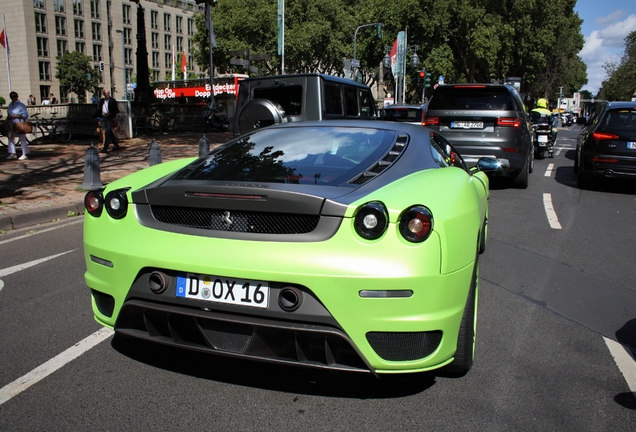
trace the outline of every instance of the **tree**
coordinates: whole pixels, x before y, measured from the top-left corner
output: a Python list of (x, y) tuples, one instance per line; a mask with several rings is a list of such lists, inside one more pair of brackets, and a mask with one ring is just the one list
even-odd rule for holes
[(90, 91), (95, 93), (101, 79), (101, 73), (92, 67), (92, 58), (77, 51), (72, 52), (66, 52), (61, 55), (56, 57), (57, 60), (56, 73), (55, 77), (60, 81), (60, 86), (68, 91), (77, 94), (78, 100), (83, 103), (86, 99), (86, 91)]
[(602, 84), (598, 97), (600, 99), (630, 101), (636, 89), (636, 31), (632, 31), (625, 39), (625, 50), (621, 58), (620, 62), (609, 62), (603, 65), (606, 72), (607, 78)]

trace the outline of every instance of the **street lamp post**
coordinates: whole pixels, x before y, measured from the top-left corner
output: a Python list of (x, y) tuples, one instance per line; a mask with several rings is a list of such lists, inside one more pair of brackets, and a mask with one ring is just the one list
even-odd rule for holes
[(357, 35), (358, 31), (362, 28), (368, 27), (375, 26), (377, 30), (377, 35), (381, 38), (382, 29), (383, 23), (373, 23), (369, 24), (362, 25), (357, 27), (354, 33), (354, 46), (353, 59), (351, 63), (351, 79), (355, 79), (357, 74), (357, 70), (360, 66), (359, 60), (357, 60)]
[(126, 71), (125, 54), (124, 38), (124, 34), (123, 30), (116, 30), (116, 33), (120, 33), (122, 37), (121, 36), (122, 48), (122, 59), (123, 81), (124, 87), (123, 92), (123, 99), (128, 99), (127, 96), (127, 75)]

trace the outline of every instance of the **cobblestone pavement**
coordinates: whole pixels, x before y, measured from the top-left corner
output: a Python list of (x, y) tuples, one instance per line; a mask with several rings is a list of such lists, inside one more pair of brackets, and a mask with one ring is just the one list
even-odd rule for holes
[[(87, 150), (96, 139), (89, 136), (63, 144), (55, 142), (35, 142), (30, 145), (31, 152), (26, 160), (7, 160), (7, 147), (0, 146), (0, 216), (12, 216), (16, 213), (72, 204), (81, 203), (86, 192), (81, 186), (84, 182)], [(121, 177), (149, 166), (149, 151), (153, 137), (141, 137), (120, 141), (120, 150), (105, 154), (99, 153), (99, 173), (101, 183), (105, 185)], [(199, 142), (203, 134), (160, 135), (154, 138), (159, 145), (162, 162), (179, 158), (197, 156), (199, 149)], [(232, 138), (231, 132), (206, 134), (211, 148)], [(18, 157), (21, 152), (18, 148)]]

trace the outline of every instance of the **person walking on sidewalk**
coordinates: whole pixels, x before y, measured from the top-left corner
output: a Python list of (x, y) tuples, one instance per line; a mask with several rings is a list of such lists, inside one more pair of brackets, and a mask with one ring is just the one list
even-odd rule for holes
[[(26, 107), (23, 103), (19, 101), (17, 92), (11, 92), (10, 97), (11, 101), (8, 107), (7, 112), (8, 117), (11, 118), (14, 126), (18, 122), (26, 122), (28, 119), (28, 112)], [(30, 153), (26, 138), (26, 134), (16, 134), (13, 130), (9, 139), (8, 151), (9, 153), (7, 159), (17, 159), (16, 152), (15, 142), (16, 137), (19, 137), (22, 154), (19, 158), (20, 160), (24, 160), (28, 159), (27, 154)]]
[(104, 90), (103, 93), (104, 97), (99, 100), (98, 107), (93, 117), (97, 118), (105, 134), (104, 147), (100, 151), (104, 153), (108, 152), (109, 146), (112, 140), (114, 146), (114, 150), (119, 150), (118, 140), (113, 131), (113, 125), (112, 121), (117, 115), (119, 111), (116, 101), (110, 97), (110, 90)]

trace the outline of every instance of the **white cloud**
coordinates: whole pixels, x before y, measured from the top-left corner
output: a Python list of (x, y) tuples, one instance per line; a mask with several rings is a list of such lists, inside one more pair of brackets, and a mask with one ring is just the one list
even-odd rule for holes
[(624, 49), (624, 38), (636, 29), (636, 14), (631, 14), (623, 20), (618, 20), (625, 15), (623, 11), (618, 10), (606, 16), (598, 18), (594, 24), (604, 28), (594, 31), (585, 38), (585, 45), (579, 54), (582, 59), (587, 65), (588, 79), (588, 84), (584, 88), (595, 94), (599, 89), (606, 75), (603, 65), (611, 61), (619, 61)]

